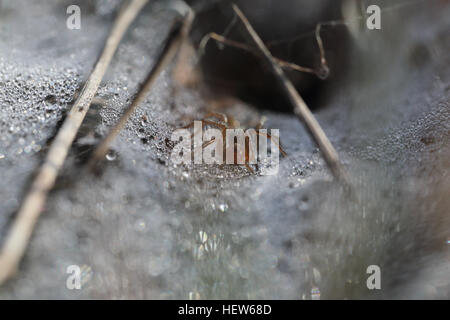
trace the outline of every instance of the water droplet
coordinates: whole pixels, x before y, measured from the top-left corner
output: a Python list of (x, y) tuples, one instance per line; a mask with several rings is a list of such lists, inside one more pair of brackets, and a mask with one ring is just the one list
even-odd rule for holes
[(117, 155), (115, 151), (111, 150), (105, 155), (105, 158), (109, 161), (114, 161), (117, 157)]
[(148, 267), (148, 271), (150, 275), (156, 277), (160, 275), (165, 271), (167, 270), (169, 265), (170, 265), (170, 259), (163, 255), (161, 256), (157, 256), (150, 259)]
[(301, 211), (305, 211), (309, 209), (309, 204), (307, 200), (306, 199), (302, 199), (302, 201), (301, 199), (298, 205), (298, 209)]

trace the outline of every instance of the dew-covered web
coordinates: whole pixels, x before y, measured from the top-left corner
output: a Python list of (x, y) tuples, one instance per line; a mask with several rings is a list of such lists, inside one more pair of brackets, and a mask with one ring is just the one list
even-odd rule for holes
[[(266, 128), (279, 128), (288, 157), (281, 160), (279, 174), (275, 176), (251, 176), (242, 168), (172, 166), (170, 162), (170, 137), (173, 130), (194, 119), (201, 119), (211, 100), (205, 100), (201, 91), (182, 88), (174, 95), (170, 69), (164, 71), (144, 103), (137, 110), (115, 141), (100, 176), (85, 173), (76, 156), (97, 143), (122, 114), (151, 65), (175, 15), (171, 12), (147, 8), (120, 45), (97, 95), (98, 100), (76, 142), (36, 229), (18, 276), (0, 289), (0, 298), (284, 298), (288, 299), (339, 298), (449, 298), (448, 204), (449, 176), (448, 158), (450, 76), (449, 5), (444, 1), (429, 1), (382, 12), (383, 30), (371, 32), (357, 29), (351, 36), (353, 48), (348, 52), (351, 63), (317, 106), (315, 115), (336, 147), (357, 189), (362, 206), (346, 201), (342, 190), (333, 182), (319, 153), (301, 124), (290, 114), (273, 108), (268, 111), (241, 101), (233, 103), (226, 111), (251, 124), (263, 115), (268, 118)], [(113, 21), (114, 2), (102, 1), (87, 11), (80, 32), (65, 29), (65, 3), (58, 1), (0, 1), (0, 239), (4, 239), (9, 221), (19, 206), (29, 181), (46, 153), (48, 143), (92, 68)], [(378, 264), (383, 272), (383, 291), (370, 293), (365, 286), (367, 265)], [(84, 289), (70, 291), (65, 286), (67, 265), (81, 265), (84, 271)], [(330, 48), (336, 26), (323, 28), (327, 59), (333, 58)], [(320, 19), (306, 30), (314, 57), (319, 57), (314, 37), (314, 27)], [(291, 42), (294, 32), (285, 37), (268, 38), (268, 44), (276, 40)], [(295, 52), (287, 53), (282, 58), (296, 62)], [(198, 38), (211, 31), (223, 33), (224, 29), (200, 32)], [(380, 7), (388, 7), (392, 1), (383, 1)], [(229, 47), (222, 52), (233, 54)]]

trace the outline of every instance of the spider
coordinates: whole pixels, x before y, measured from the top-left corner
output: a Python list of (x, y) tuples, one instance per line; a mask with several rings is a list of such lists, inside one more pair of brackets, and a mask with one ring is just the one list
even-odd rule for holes
[[(240, 124), (240, 122), (233, 117), (217, 112), (208, 112), (201, 121), (203, 130), (205, 126), (217, 127), (221, 132), (224, 142), (226, 139), (226, 129), (243, 129)], [(272, 135), (261, 131), (262, 128), (266, 119), (262, 117), (255, 129), (257, 137), (256, 143), (258, 143), (258, 137), (263, 137), (270, 140), (277, 146), (283, 157), (287, 157), (287, 153), (283, 149), (280, 143), (274, 140)], [(245, 137), (245, 158), (244, 165), (252, 175), (256, 172), (250, 167), (250, 163), (254, 162), (257, 157), (257, 153), (250, 156), (250, 140), (248, 136)], [(227, 148), (233, 148), (234, 160), (234, 164), (238, 163), (237, 158), (238, 154), (237, 149), (237, 142), (234, 142), (230, 147), (227, 142), (223, 144), (224, 159), (227, 152)], [(202, 144), (202, 149), (213, 143), (215, 139), (216, 138), (206, 141)], [(186, 129), (194, 127), (194, 122), (191, 123), (181, 128)], [(213, 117), (217, 121), (211, 120)]]

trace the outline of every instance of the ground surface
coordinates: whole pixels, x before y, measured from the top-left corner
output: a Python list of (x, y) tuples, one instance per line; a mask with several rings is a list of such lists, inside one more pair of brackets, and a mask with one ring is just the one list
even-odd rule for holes
[[(355, 38), (355, 47), (350, 54), (352, 63), (339, 85), (315, 114), (337, 148), (357, 190), (358, 203), (347, 199), (328, 173), (319, 153), (301, 124), (293, 115), (261, 111), (240, 102), (227, 111), (242, 120), (267, 115), (267, 128), (279, 128), (288, 157), (281, 160), (279, 174), (274, 176), (252, 176), (243, 168), (174, 167), (170, 162), (170, 134), (190, 118), (202, 118), (205, 103), (197, 92), (183, 89), (174, 96), (170, 73), (165, 71), (146, 100), (114, 143), (101, 175), (96, 176), (82, 170), (81, 159), (116, 120), (150, 67), (160, 44), (168, 31), (175, 13), (149, 7), (139, 18), (121, 44), (98, 92), (106, 104), (93, 106), (39, 222), (18, 275), (0, 289), (0, 298), (266, 298), (309, 299), (320, 295), (324, 298), (450, 298), (449, 208), (450, 64), (450, 6), (444, 1), (430, 1), (383, 13), (383, 31), (363, 32)], [(65, 2), (0, 1), (0, 238), (4, 239), (10, 221), (18, 207), (35, 170), (41, 162), (60, 121), (91, 70), (111, 26), (114, 2), (101, 1), (85, 10), (80, 31), (65, 28)], [(66, 267), (74, 264), (86, 267), (83, 290), (73, 291), (66, 289)], [(366, 287), (366, 267), (373, 264), (380, 265), (382, 272), (382, 291), (369, 291)]]

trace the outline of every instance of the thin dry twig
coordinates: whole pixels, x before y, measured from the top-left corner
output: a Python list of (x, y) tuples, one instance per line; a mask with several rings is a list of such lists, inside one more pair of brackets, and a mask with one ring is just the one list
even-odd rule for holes
[(144, 100), (149, 91), (152, 87), (155, 81), (163, 69), (170, 63), (177, 53), (182, 45), (186, 40), (191, 29), (192, 24), (194, 17), (194, 13), (189, 7), (181, 26), (177, 24), (168, 37), (164, 48), (158, 58), (156, 63), (145, 79), (132, 103), (127, 108), (119, 120), (100, 144), (94, 152), (88, 165), (90, 168), (94, 168), (97, 163), (104, 157), (108, 150), (111, 143), (119, 133), (135, 110)]
[(75, 103), (71, 109), (50, 147), (49, 152), (19, 210), (3, 246), (0, 256), (0, 284), (14, 275), (25, 251), (35, 225), (45, 203), (49, 191), (53, 187), (59, 171), (65, 160), (71, 145), (87, 112), (110, 62), (120, 42), (131, 23), (146, 4), (147, 0), (132, 0), (121, 10), (102, 51), (101, 55)]
[(265, 45), (248, 20), (241, 10), (234, 4), (232, 4), (233, 9), (243, 23), (248, 32), (260, 51), (262, 55), (271, 67), (285, 93), (289, 98), (294, 107), (294, 112), (300, 120), (304, 122), (323, 155), (326, 162), (332, 173), (339, 181), (347, 183), (346, 175), (340, 164), (338, 155), (335, 149), (327, 137), (325, 133), (304, 101), (293, 85), (291, 81), (287, 78), (282, 69)]

